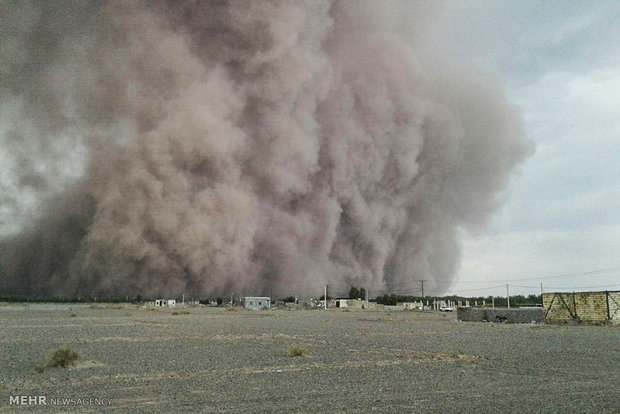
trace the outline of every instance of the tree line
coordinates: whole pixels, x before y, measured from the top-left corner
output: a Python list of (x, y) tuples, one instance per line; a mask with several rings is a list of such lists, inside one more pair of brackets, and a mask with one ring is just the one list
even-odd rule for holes
[[(431, 305), (434, 300), (449, 302), (447, 301), (462, 302), (468, 301), (472, 307), (477, 300), (478, 306), (482, 306), (484, 301), (488, 307), (494, 302), (495, 306), (500, 307), (507, 307), (507, 297), (487, 296), (470, 297), (451, 295), (439, 297), (427, 297), (404, 295), (386, 294), (379, 296), (375, 299), (378, 304), (391, 305), (395, 305), (400, 302), (412, 302), (421, 301), (426, 305), (427, 300)], [(515, 307), (528, 306), (536, 306), (542, 304), (542, 295), (532, 294), (527, 296), (519, 295), (510, 295), (510, 305)]]

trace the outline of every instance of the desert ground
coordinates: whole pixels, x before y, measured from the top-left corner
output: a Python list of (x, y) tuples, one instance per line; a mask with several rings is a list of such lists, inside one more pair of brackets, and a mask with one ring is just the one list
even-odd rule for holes
[[(131, 305), (18, 306), (0, 305), (0, 412), (140, 412), (161, 413), (184, 412), (301, 412), (306, 413), (375, 412), (379, 413), (442, 412), (575, 412), (616, 413), (620, 411), (620, 326), (515, 325), (456, 321), (456, 313), (317, 310), (228, 311), (222, 308), (198, 308), (150, 310)], [(107, 405), (25, 406), (10, 405), (10, 397), (25, 395), (51, 398), (104, 399)], [(83, 356), (74, 368), (44, 368), (51, 354), (60, 347), (70, 347)], [(304, 356), (291, 356), (291, 347), (302, 348)]]

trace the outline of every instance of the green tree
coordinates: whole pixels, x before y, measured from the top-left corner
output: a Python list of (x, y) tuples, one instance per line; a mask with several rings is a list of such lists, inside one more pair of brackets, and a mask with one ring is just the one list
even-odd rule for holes
[(366, 290), (363, 288), (359, 288), (355, 286), (352, 285), (349, 292), (348, 298), (351, 299), (365, 299), (366, 294)]

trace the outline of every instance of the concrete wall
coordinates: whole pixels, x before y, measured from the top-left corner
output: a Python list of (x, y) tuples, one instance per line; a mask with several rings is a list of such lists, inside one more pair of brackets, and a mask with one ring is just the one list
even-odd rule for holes
[(351, 308), (356, 309), (365, 309), (367, 308), (365, 300), (351, 300), (350, 305)]
[(599, 324), (608, 321), (620, 320), (620, 292), (581, 292), (577, 293), (547, 293), (543, 294), (543, 307), (545, 311), (545, 320), (550, 323), (581, 322)]
[(385, 305), (384, 308), (385, 311), (404, 311), (405, 309), (405, 307), (401, 305), (402, 306), (394, 305)]
[(484, 322), (482, 321), (494, 322), (498, 320), (498, 317), (505, 318), (507, 323), (530, 323), (533, 321), (539, 323), (544, 321), (544, 314), (542, 308), (516, 308), (512, 309), (502, 308), (457, 308), (457, 319), (464, 321)]
[(398, 306), (402, 306), (407, 310), (417, 310), (423, 308), (424, 305), (423, 304), (420, 300), (419, 302), (401, 302), (397, 303)]

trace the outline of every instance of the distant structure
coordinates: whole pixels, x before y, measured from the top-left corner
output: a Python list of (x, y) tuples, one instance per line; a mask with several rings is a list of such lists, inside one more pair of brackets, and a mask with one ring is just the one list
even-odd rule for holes
[(597, 292), (574, 292), (570, 293), (564, 292), (546, 293), (542, 294), (545, 322), (552, 323), (580, 322), (596, 324), (609, 323), (618, 323), (620, 320), (620, 291), (601, 291)]
[[(366, 301), (359, 299), (337, 299), (333, 302), (335, 302), (335, 307), (338, 308), (362, 309), (366, 309), (368, 308), (367, 303)], [(330, 305), (329, 302), (328, 305)]]
[(415, 301), (413, 302), (399, 302), (398, 301), (397, 306), (403, 306), (405, 310), (420, 310), (424, 309), (424, 305), (422, 301)]
[(544, 316), (543, 309), (539, 307), (505, 308), (493, 308), (457, 307), (457, 319), (461, 321), (478, 322), (521, 323), (540, 323), (544, 322)]
[(250, 310), (271, 309), (271, 301), (269, 297), (244, 297), (244, 307)]
[(176, 300), (172, 299), (159, 299), (155, 300), (155, 306), (160, 307), (175, 307), (176, 305)]

